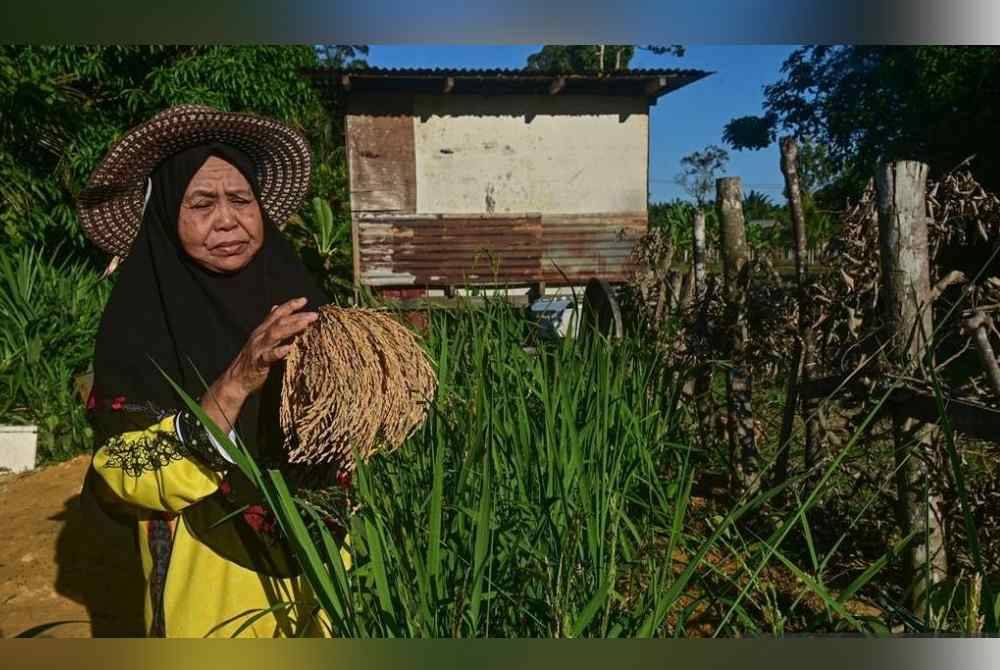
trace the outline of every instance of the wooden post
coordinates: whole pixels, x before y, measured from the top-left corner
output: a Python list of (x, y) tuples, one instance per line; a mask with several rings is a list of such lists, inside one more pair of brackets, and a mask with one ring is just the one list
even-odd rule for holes
[(683, 277), (681, 286), (680, 301), (680, 309), (683, 311), (687, 310), (690, 306), (692, 302), (694, 291), (694, 272), (692, 267), (687, 272), (683, 273)]
[[(904, 161), (880, 165), (876, 176), (881, 264), (885, 314), (890, 330), (892, 350), (896, 364), (905, 371), (914, 368), (927, 352), (933, 327), (928, 252), (926, 194), (927, 165), (918, 162)], [(918, 535), (906, 555), (904, 569), (911, 592), (911, 605), (915, 611), (925, 616), (929, 614), (928, 589), (947, 574), (941, 514), (942, 499), (934, 484), (932, 474), (935, 461), (934, 443), (937, 431), (935, 425), (908, 418), (897, 410), (893, 416), (897, 479), (899, 523), (905, 535), (915, 530)]]
[(659, 330), (662, 325), (665, 311), (669, 308), (669, 287), (668, 280), (673, 260), (674, 250), (672, 244), (668, 244), (667, 248), (662, 257), (655, 262), (655, 274), (657, 289), (657, 300), (654, 313), (654, 321), (656, 329)]
[(695, 301), (700, 304), (705, 295), (707, 278), (705, 260), (706, 235), (705, 228), (705, 213), (700, 207), (695, 211), (693, 225), (693, 236), (692, 265), (694, 273)]
[[(811, 302), (806, 294), (806, 279), (807, 245), (803, 207), (797, 167), (797, 147), (794, 137), (781, 138), (780, 146), (781, 152), (780, 167), (784, 176), (792, 222), (794, 242), (793, 253), (798, 299), (798, 335), (793, 356), (788, 365), (786, 388), (786, 400), (779, 442), (779, 451), (775, 466), (775, 483), (783, 483), (787, 477), (791, 433), (794, 425), (794, 418), (799, 401), (798, 393), (799, 375), (807, 385), (815, 376), (815, 341), (810, 327), (811, 319)], [(802, 412), (805, 423), (805, 435), (804, 450), (806, 468), (811, 469), (814, 463), (815, 447), (814, 443), (818, 432), (817, 404), (814, 399), (802, 398)]]
[[(699, 335), (703, 335), (706, 329), (707, 293), (705, 212), (700, 207), (695, 210), (693, 220), (693, 238), (691, 254), (691, 285), (690, 298), (693, 302), (697, 311), (695, 327)], [(711, 382), (712, 372), (710, 363), (699, 361), (692, 371), (692, 378), (685, 383), (684, 392), (686, 398), (693, 402), (698, 425), (698, 433), (702, 449), (707, 450), (710, 445), (710, 438), (712, 434), (712, 418), (714, 414), (714, 404), (711, 394)]]
[(748, 341), (748, 328), (746, 308), (746, 293), (749, 277), (748, 250), (742, 204), (741, 181), (737, 176), (717, 179), (717, 205), (719, 213), (726, 308), (726, 325), (729, 330), (729, 355), (731, 366), (727, 378), (728, 427), (734, 492), (746, 490), (757, 468), (757, 461), (752, 406), (752, 377), (746, 361), (746, 352)]
[(670, 276), (669, 287), (670, 311), (677, 313), (682, 307), (682, 292), (684, 277), (684, 273), (677, 271), (671, 271)]

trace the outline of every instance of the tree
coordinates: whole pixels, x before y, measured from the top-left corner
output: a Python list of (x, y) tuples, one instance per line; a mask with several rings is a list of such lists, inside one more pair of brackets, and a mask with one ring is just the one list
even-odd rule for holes
[(734, 149), (760, 149), (773, 143), (779, 132), (809, 138), (827, 150), (831, 167), (846, 181), (865, 182), (880, 159), (915, 159), (929, 163), (933, 175), (947, 171), (974, 153), (981, 157), (973, 165), (981, 180), (994, 188), (1000, 187), (1000, 164), (990, 159), (1000, 147), (1000, 139), (994, 131), (1000, 118), (1000, 50), (993, 47), (808, 46), (795, 50), (782, 65), (783, 78), (764, 88), (764, 115), (734, 119), (725, 127), (725, 141)]
[(545, 45), (540, 51), (530, 55), (527, 60), (526, 69), (541, 72), (576, 74), (589, 74), (627, 69), (637, 49), (644, 49), (658, 55), (684, 56), (684, 48), (679, 45), (638, 47), (634, 45)]
[(723, 140), (732, 147), (738, 150), (750, 149), (757, 150), (766, 148), (774, 142), (777, 122), (777, 115), (771, 111), (762, 116), (745, 116), (734, 119), (725, 126), (723, 133)]
[(714, 188), (716, 175), (724, 168), (730, 158), (727, 151), (715, 145), (711, 145), (700, 151), (695, 151), (681, 159), (682, 171), (675, 177), (675, 181), (695, 200), (699, 207), (705, 207)]
[(338, 45), (320, 44), (315, 46), (316, 55), (320, 64), (330, 67), (341, 67), (358, 68), (367, 67), (367, 62), (362, 58), (368, 55), (370, 49), (364, 45)]
[(775, 204), (768, 195), (751, 189), (743, 198), (743, 209), (745, 217), (748, 221), (755, 220), (765, 220), (774, 218), (780, 208)]

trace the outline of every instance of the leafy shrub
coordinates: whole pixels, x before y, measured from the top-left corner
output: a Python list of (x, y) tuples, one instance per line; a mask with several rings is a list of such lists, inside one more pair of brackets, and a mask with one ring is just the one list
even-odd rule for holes
[[(662, 230), (669, 237), (675, 248), (690, 249), (693, 241), (693, 224), (694, 214), (697, 208), (695, 204), (691, 202), (676, 199), (670, 202), (656, 203), (650, 203), (648, 210), (649, 224), (650, 230)], [(717, 247), (719, 243), (719, 230), (718, 217), (714, 207), (709, 206), (705, 208), (706, 224), (706, 244), (710, 247)]]
[(39, 460), (43, 462), (65, 458), (90, 449), (91, 432), (84, 414), (84, 404), (74, 388), (74, 376), (86, 372), (92, 360), (95, 336), (110, 287), (90, 265), (47, 257), (37, 250), (25, 248), (0, 255), (0, 320), (4, 325), (0, 333), (0, 422), (11, 424), (34, 424), (39, 426)]

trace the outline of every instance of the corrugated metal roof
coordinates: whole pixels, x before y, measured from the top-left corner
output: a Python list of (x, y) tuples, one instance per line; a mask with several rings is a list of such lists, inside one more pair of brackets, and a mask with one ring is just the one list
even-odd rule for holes
[(430, 77), (549, 77), (562, 76), (576, 78), (606, 79), (644, 77), (671, 75), (692, 76), (697, 75), (706, 76), (715, 72), (696, 69), (663, 68), (649, 69), (628, 69), (597, 73), (578, 74), (553, 71), (542, 71), (523, 68), (518, 69), (504, 68), (481, 69), (469, 68), (386, 68), (372, 67), (355, 69), (333, 68), (322, 67), (303, 70), (304, 73), (315, 76), (335, 76), (339, 75), (362, 76), (383, 76), (417, 78)]
[(658, 97), (708, 76), (714, 72), (694, 69), (635, 69), (583, 74), (536, 71), (527, 69), (381, 68), (346, 69), (338, 68), (314, 68), (301, 70), (302, 75), (322, 87), (333, 87), (352, 92), (394, 92), (404, 90), (414, 92), (444, 94), (486, 94), (495, 95), (509, 93), (550, 94), (594, 94), (644, 97), (655, 101)]

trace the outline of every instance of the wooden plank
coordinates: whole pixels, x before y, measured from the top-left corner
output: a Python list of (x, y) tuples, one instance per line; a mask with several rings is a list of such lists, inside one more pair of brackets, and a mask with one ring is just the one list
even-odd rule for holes
[(385, 211), (414, 212), (416, 207), (416, 175), (413, 118), (411, 114), (377, 115), (352, 114), (347, 116), (347, 130), (351, 201), (352, 210), (356, 212)]
[(644, 92), (646, 96), (656, 96), (667, 87), (667, 77), (656, 77), (646, 82), (644, 86)]
[[(947, 414), (955, 430), (973, 438), (997, 444), (1000, 439), (1000, 411), (965, 401), (950, 399), (945, 401)], [(932, 395), (905, 391), (893, 396), (892, 403), (898, 412), (911, 419), (937, 425), (940, 417), (936, 398)]]
[(431, 308), (453, 308), (473, 306), (481, 306), (487, 303), (487, 299), (492, 300), (502, 299), (516, 306), (524, 307), (530, 304), (530, 298), (525, 295), (503, 295), (486, 297), (455, 295), (451, 297), (428, 296), (424, 298), (387, 300), (393, 307), (403, 310), (419, 310)]
[[(995, 409), (964, 400), (947, 397), (942, 398), (948, 415), (955, 430), (971, 437), (1000, 445), (1000, 410)], [(937, 424), (940, 419), (936, 398), (932, 394), (919, 392), (909, 389), (901, 388), (891, 393), (883, 408), (883, 415), (888, 416), (890, 412), (896, 412), (905, 417), (924, 422)], [(818, 398), (829, 398), (838, 392), (870, 395), (869, 389), (857, 382), (844, 383), (844, 378), (840, 376), (832, 376), (814, 380), (800, 387), (800, 393), (803, 397)]]

